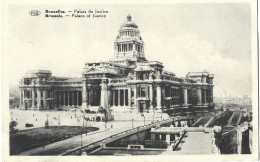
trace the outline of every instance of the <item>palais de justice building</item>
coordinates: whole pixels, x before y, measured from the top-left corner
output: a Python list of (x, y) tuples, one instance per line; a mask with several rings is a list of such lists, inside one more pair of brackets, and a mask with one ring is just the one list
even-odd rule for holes
[(20, 108), (26, 109), (35, 109), (39, 110), (46, 109), (51, 109), (70, 106), (73, 107), (78, 106), (84, 109), (89, 109), (100, 106), (104, 108), (116, 111), (128, 109), (132, 111), (142, 112), (157, 111), (170, 112), (176, 110), (186, 111), (201, 110), (208, 110), (213, 108), (213, 81), (214, 75), (207, 72), (190, 72), (184, 77), (177, 77), (173, 72), (165, 71), (163, 63), (156, 61), (148, 61), (145, 57), (144, 43), (137, 25), (131, 20), (131, 16), (129, 15), (126, 22), (121, 25), (114, 43), (114, 57), (106, 62), (96, 62), (86, 63), (81, 78), (53, 77), (51, 72), (47, 70), (36, 70), (28, 71), (20, 81)]

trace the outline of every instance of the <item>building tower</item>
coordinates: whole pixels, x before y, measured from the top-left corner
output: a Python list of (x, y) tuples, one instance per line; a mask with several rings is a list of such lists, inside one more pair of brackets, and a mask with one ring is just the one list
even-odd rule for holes
[(125, 57), (130, 58), (144, 58), (144, 42), (143, 42), (137, 25), (131, 20), (131, 16), (129, 14), (127, 17), (127, 21), (121, 25), (121, 26), (115, 41), (114, 44), (114, 51), (115, 58)]

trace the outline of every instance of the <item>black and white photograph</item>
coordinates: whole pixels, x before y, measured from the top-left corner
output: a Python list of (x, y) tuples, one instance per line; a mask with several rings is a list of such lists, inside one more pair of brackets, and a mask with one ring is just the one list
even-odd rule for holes
[(213, 2), (196, 0), (184, 2), (175, 1), (132, 2), (96, 3), (92, 1), (81, 3), (5, 3), (3, 18), (2, 83), (3, 158), (7, 161), (25, 161), (25, 157), (33, 161), (68, 161), (85, 161), (89, 159), (100, 161), (117, 161), (119, 157), (125, 161), (136, 159), (141, 161), (151, 157), (150, 161), (188, 160), (212, 159), (231, 160), (258, 160), (258, 99), (257, 18), (256, 1), (227, 1)]

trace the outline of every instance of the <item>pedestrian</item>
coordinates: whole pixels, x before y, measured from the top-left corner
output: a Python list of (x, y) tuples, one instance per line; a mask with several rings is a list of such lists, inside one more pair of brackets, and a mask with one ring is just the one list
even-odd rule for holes
[(113, 129), (113, 124), (111, 124), (111, 129)]
[(71, 118), (72, 120), (72, 115)]
[(37, 122), (37, 119), (36, 120)]

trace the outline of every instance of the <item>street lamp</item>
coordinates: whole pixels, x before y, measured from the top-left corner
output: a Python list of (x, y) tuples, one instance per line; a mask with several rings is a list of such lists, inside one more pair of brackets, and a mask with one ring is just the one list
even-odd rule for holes
[(161, 122), (162, 120), (162, 109), (161, 111)]
[(133, 116), (132, 111), (130, 111), (132, 119), (132, 128), (134, 128), (133, 121)]
[(76, 118), (76, 113), (77, 109), (75, 108), (74, 107), (75, 116)]
[(58, 124), (60, 127), (60, 115), (58, 115)]
[(47, 112), (46, 116), (47, 118), (47, 122), (48, 124), (48, 119), (49, 115)]
[(11, 119), (13, 122), (13, 112), (11, 110)]
[(142, 112), (141, 116), (144, 117), (144, 126), (145, 124), (145, 117), (143, 113)]

